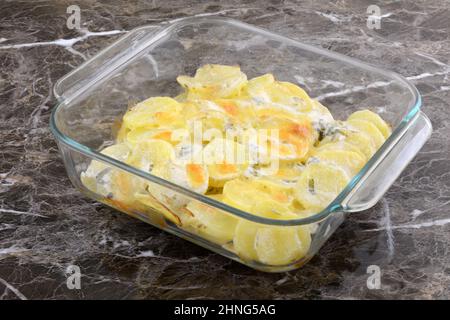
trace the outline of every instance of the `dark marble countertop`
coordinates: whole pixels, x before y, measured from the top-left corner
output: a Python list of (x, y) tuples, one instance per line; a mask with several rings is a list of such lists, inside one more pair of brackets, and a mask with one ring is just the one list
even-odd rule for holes
[[(1, 1), (0, 9), (0, 299), (63, 299), (216, 298), (312, 298), (316, 299), (397, 298), (450, 299), (450, 125), (450, 2), (443, 0), (415, 1), (376, 1), (381, 10), (381, 29), (370, 30), (367, 26), (367, 9), (374, 1), (192, 1), (76, 1), (81, 10), (81, 31), (69, 30), (66, 25), (68, 1)], [(310, 263), (300, 270), (277, 274), (257, 272), (90, 200), (74, 189), (68, 179), (54, 140), (49, 130), (49, 115), (55, 104), (52, 87), (56, 80), (132, 28), (178, 18), (189, 15), (222, 15), (238, 19), (296, 39), (364, 60), (402, 74), (414, 83), (423, 95), (425, 112), (432, 120), (434, 131), (429, 141), (379, 203), (369, 210), (351, 215)], [(68, 265), (78, 265), (82, 271), (81, 290), (66, 287), (66, 269)], [(381, 271), (381, 289), (369, 289), (367, 267), (376, 264)]]

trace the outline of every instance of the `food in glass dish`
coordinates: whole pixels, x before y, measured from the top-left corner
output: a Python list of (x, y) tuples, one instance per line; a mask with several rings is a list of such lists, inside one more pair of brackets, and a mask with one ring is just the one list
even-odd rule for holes
[[(326, 208), (347, 185), (390, 135), (391, 127), (378, 115), (368, 110), (355, 111), (346, 121), (335, 120), (327, 108), (309, 96), (303, 89), (293, 83), (276, 80), (271, 73), (250, 79), (236, 66), (208, 64), (198, 69), (193, 77), (184, 75), (176, 78), (184, 91), (176, 97), (151, 97), (131, 107), (125, 114), (114, 144), (102, 149), (102, 153), (141, 170), (254, 215), (274, 219), (286, 220), (309, 216)], [(233, 215), (195, 200), (189, 200), (176, 192), (162, 188), (94, 160), (81, 175), (82, 182), (88, 189), (109, 199), (123, 208), (151, 209), (162, 214), (166, 220), (207, 240), (230, 249), (243, 260), (259, 262), (268, 265), (285, 265), (301, 259), (308, 251), (315, 224), (302, 226), (275, 226), (259, 224)]]

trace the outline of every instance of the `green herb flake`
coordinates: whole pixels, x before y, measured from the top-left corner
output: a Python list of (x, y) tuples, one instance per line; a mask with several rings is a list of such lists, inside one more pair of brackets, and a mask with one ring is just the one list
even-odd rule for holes
[(315, 184), (314, 179), (309, 179), (308, 184), (308, 191), (312, 194), (314, 195), (315, 193)]

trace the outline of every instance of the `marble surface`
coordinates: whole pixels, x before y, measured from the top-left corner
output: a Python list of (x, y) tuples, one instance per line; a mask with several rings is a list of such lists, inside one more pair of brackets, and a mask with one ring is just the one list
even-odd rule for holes
[[(82, 31), (69, 30), (66, 25), (68, 1), (28, 1), (0, 1), (0, 299), (47, 299), (234, 298), (391, 299), (450, 299), (450, 293), (450, 130), (450, 2), (445, 0), (409, 1), (266, 1), (102, 1), (80, 0)], [(432, 120), (434, 131), (429, 141), (375, 208), (350, 216), (309, 264), (300, 270), (279, 274), (267, 274), (255, 271), (157, 229), (86, 198), (74, 189), (68, 179), (48, 124), (55, 99), (51, 89), (56, 80), (132, 28), (178, 18), (190, 15), (222, 15), (238, 19), (296, 39), (368, 61), (404, 75), (417, 86), (423, 95), (425, 112)], [(79, 265), (82, 274), (80, 291), (67, 289), (65, 269), (69, 265)], [(381, 30), (370, 30), (367, 26), (367, 6), (377, 4), (381, 9)], [(378, 265), (381, 270), (381, 289), (371, 290), (366, 286), (368, 265)]]

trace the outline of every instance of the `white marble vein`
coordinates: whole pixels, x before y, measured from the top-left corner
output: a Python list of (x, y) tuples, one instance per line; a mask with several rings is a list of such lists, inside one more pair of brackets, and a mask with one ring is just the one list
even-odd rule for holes
[(450, 204), (450, 200), (436, 206), (431, 206), (428, 208), (424, 210), (421, 210), (415, 209), (410, 213), (414, 220), (425, 213), (432, 211), (434, 211), (437, 209), (441, 208), (446, 207)]
[[(320, 101), (325, 99), (331, 97), (341, 96), (363, 91), (369, 89), (384, 87), (391, 85), (394, 81), (376, 81), (364, 86), (356, 86), (333, 92), (326, 93), (318, 96), (314, 98)], [(412, 76), (407, 76), (406, 79), (413, 81), (431, 77), (446, 75), (450, 74), (450, 69), (445, 71), (432, 73), (426, 72), (418, 75)]]
[(352, 17), (350, 16), (344, 16), (331, 13), (327, 13), (316, 11), (315, 12), (316, 14), (325, 18), (333, 22), (334, 23), (340, 23), (347, 22), (351, 21)]
[(391, 214), (388, 202), (384, 197), (381, 201), (385, 215), (382, 221), (381, 220), (381, 224), (385, 225), (383, 227), (386, 232), (387, 238), (387, 246), (389, 254), (389, 257), (393, 257), (395, 251), (394, 242), (394, 236), (392, 231), (391, 218)]
[(21, 211), (10, 209), (8, 209), (0, 208), (0, 213), (8, 213), (21, 215), (25, 215), (38, 217), (47, 218), (46, 216), (34, 213)]
[(429, 221), (421, 222), (423, 223), (409, 224), (405, 224), (397, 225), (386, 227), (386, 226), (374, 229), (364, 230), (367, 232), (378, 231), (387, 230), (388, 228), (392, 230), (399, 229), (418, 229), (426, 227), (440, 226), (444, 226), (445, 225), (450, 224), (450, 218), (446, 218), (448, 219), (438, 219)]
[[(233, 13), (237, 12), (240, 13), (244, 13), (250, 10), (254, 10), (259, 8), (253, 7), (246, 7), (248, 8), (230, 9), (226, 9), (214, 12), (202, 13), (191, 15), (191, 17), (204, 17), (211, 16), (224, 15), (228, 13)], [(173, 23), (184, 19), (187, 17), (182, 17), (180, 18), (170, 19), (170, 20), (162, 22), (164, 24), (169, 23)], [(154, 20), (158, 20), (160, 19), (156, 19)]]
[(320, 101), (330, 97), (341, 96), (362, 91), (369, 89), (374, 88), (384, 87), (389, 85), (392, 84), (392, 81), (377, 81), (364, 86), (355, 86), (351, 88), (347, 88), (342, 90), (327, 93), (320, 95), (314, 98)]
[(0, 49), (17, 49), (29, 47), (43, 46), (54, 45), (65, 47), (71, 47), (78, 42), (83, 41), (91, 37), (108, 36), (123, 33), (127, 31), (121, 30), (116, 30), (96, 32), (91, 32), (85, 29), (81, 29), (80, 31), (82, 34), (81, 36), (69, 39), (59, 39), (51, 41), (47, 41), (26, 43), (6, 45), (0, 46)]
[(73, 54), (80, 56), (83, 60), (87, 59), (85, 55), (72, 47), (77, 43), (81, 42), (91, 37), (108, 36), (119, 34), (127, 32), (123, 30), (112, 30), (108, 31), (92, 32), (86, 29), (81, 29), (80, 31), (81, 35), (77, 37), (68, 39), (58, 39), (50, 41), (35, 42), (5, 45), (0, 46), (0, 50), (13, 49), (17, 49), (33, 47), (44, 46), (60, 46), (64, 48)]
[(4, 285), (4, 286), (16, 295), (19, 299), (24, 300), (28, 300), (25, 295), (23, 295), (20, 291), (5, 280), (1, 278), (0, 279), (0, 283)]

